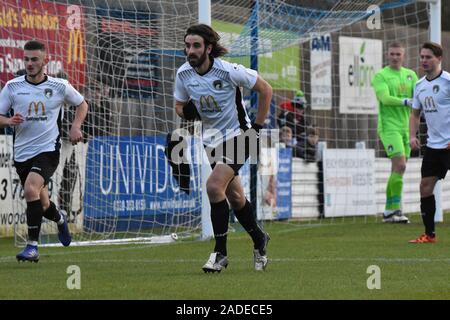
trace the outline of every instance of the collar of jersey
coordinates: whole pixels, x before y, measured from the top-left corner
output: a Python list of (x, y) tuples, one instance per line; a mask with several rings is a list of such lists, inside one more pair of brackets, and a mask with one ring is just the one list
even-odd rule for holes
[(207, 70), (202, 74), (199, 73), (194, 69), (198, 75), (203, 76), (207, 74), (212, 68), (214, 64), (214, 58), (212, 56), (210, 57), (211, 61), (210, 64)]
[(432, 79), (429, 79), (425, 77), (426, 80), (430, 82), (438, 78), (442, 75), (443, 71), (443, 69), (441, 69), (441, 71), (437, 76)]
[(41, 84), (47, 81), (48, 80), (48, 76), (46, 74), (43, 80), (41, 82), (37, 83), (33, 83), (27, 80), (27, 76), (25, 74), (24, 78), (25, 76), (25, 81), (30, 84), (36, 86)]

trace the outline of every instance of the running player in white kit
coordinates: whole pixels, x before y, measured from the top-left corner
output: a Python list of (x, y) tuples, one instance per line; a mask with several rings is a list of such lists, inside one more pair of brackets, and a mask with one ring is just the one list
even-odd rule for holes
[[(213, 170), (207, 182), (207, 191), (211, 206), (211, 217), (215, 240), (215, 249), (202, 269), (206, 272), (219, 272), (228, 265), (226, 242), (227, 238), (229, 215), (229, 202), (238, 220), (254, 241), (254, 261), (256, 270), (264, 270), (268, 262), (266, 249), (269, 237), (258, 225), (252, 211), (252, 206), (245, 196), (238, 172), (248, 158), (252, 145), (244, 137), (257, 137), (269, 110), (272, 94), (272, 87), (253, 70), (220, 59), (228, 50), (219, 44), (220, 37), (209, 25), (199, 24), (188, 28), (184, 38), (187, 61), (177, 71), (174, 96), (176, 101), (176, 113), (181, 117), (191, 121), (199, 114), (203, 125), (203, 141)], [(255, 122), (251, 124), (245, 109), (240, 86), (256, 91), (259, 95), (258, 108)]]
[(426, 76), (418, 81), (414, 90), (413, 110), (410, 120), (410, 143), (412, 148), (416, 149), (420, 148), (420, 144), (416, 136), (420, 121), (420, 112), (424, 112), (426, 122), (428, 130), (428, 136), (426, 148), (422, 163), (421, 172), (420, 194), (421, 198), (421, 209), (422, 217), (425, 228), (425, 233), (418, 238), (409, 242), (412, 243), (436, 243), (434, 218), (436, 209), (435, 198), (433, 193), (436, 182), (440, 179), (444, 179), (448, 170), (450, 170), (450, 74), (442, 70), (441, 65), (443, 53), (443, 47), (437, 43), (427, 42), (422, 47), (420, 53), (420, 60)]
[[(24, 45), (24, 60), (27, 74), (8, 81), (0, 94), (0, 127), (14, 127), (14, 164), (24, 190), (24, 194), (27, 205), (26, 211), (28, 230), (28, 239), (26, 247), (15, 257), (20, 261), (39, 262), (38, 244), (40, 229), (43, 216), (57, 223), (59, 239), (64, 246), (70, 246), (71, 239), (66, 216), (60, 212), (49, 198), (48, 183), (59, 163), (60, 135), (60, 127), (63, 114), (62, 107), (64, 103), (78, 106), (70, 133), (70, 141), (76, 145), (82, 138), (81, 126), (87, 114), (88, 106), (83, 97), (65, 80), (47, 76), (44, 72), (44, 67), (48, 61), (46, 56), (45, 45), (41, 42), (32, 39)], [(7, 117), (10, 111), (15, 115)]]

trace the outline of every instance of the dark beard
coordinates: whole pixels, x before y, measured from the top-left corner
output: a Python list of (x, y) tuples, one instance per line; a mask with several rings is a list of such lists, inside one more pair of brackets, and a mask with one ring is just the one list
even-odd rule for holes
[(201, 66), (205, 61), (207, 57), (206, 48), (205, 51), (203, 53), (196, 62), (190, 60), (189, 56), (188, 59), (188, 61), (191, 66), (191, 67), (196, 68)]

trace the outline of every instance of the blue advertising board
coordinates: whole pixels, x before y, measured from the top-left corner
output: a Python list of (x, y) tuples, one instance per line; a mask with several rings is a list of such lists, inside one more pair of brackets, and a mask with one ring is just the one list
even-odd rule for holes
[(103, 232), (110, 230), (119, 231), (154, 227), (156, 224), (161, 225), (181, 224), (201, 216), (201, 186), (199, 182), (199, 163), (195, 145), (198, 141), (190, 139), (191, 170), (190, 195), (182, 192), (172, 174), (172, 170), (165, 155), (166, 136), (146, 136), (144, 137), (95, 137), (89, 144), (86, 165), (86, 176), (84, 206), (84, 223), (85, 227)]

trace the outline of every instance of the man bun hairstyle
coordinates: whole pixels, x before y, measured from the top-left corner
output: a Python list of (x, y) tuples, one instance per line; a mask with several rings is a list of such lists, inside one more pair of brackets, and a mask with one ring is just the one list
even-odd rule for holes
[(210, 55), (215, 58), (222, 56), (228, 53), (228, 50), (219, 43), (220, 35), (209, 26), (205, 24), (197, 24), (189, 27), (186, 32), (184, 39), (189, 35), (197, 35), (202, 37), (204, 41), (205, 47), (212, 44), (212, 49)]

